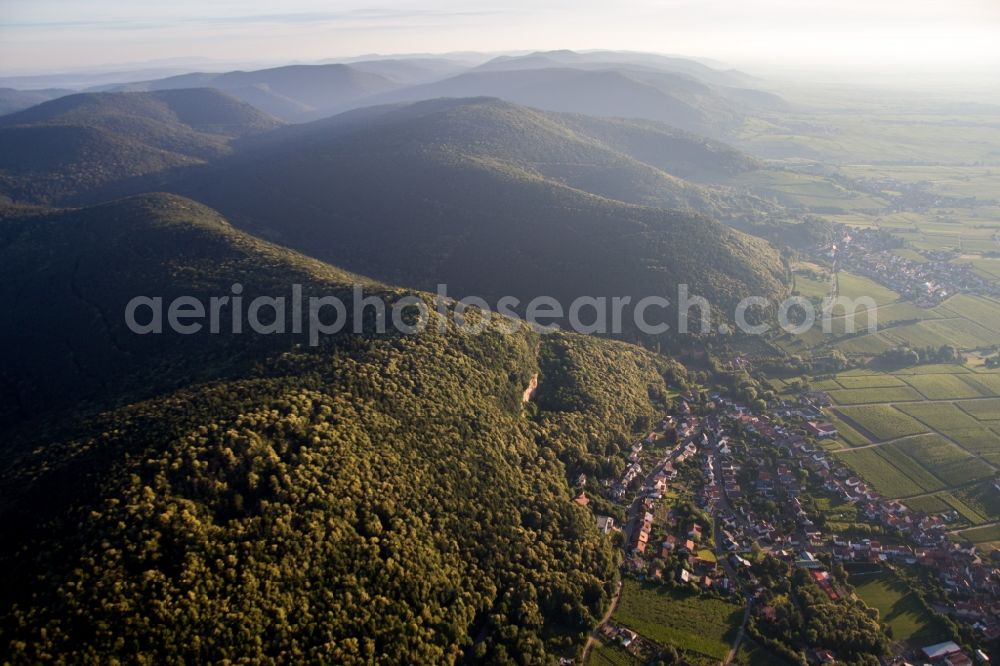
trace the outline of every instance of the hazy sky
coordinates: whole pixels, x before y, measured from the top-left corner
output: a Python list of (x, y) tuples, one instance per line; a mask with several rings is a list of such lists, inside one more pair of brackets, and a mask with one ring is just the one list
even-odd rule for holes
[(228, 61), (270, 62), (320, 59), (376, 52), (387, 53), (572, 48), (613, 48), (696, 55), (721, 59), (742, 66), (785, 64), (795, 67), (842, 65), (855, 69), (880, 64), (911, 67), (1000, 69), (1000, 0), (508, 0), (502, 3), (473, 0), (380, 0), (377, 4), (299, 0), (266, 3), (260, 0), (0, 0), (0, 73), (9, 74), (180, 57), (203, 57)]

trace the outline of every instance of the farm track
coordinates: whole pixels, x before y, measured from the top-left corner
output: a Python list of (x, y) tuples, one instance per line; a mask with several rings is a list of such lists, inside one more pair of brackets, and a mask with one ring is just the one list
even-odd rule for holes
[(620, 597), (623, 585), (620, 579), (608, 609), (589, 636), (581, 657), (581, 664), (586, 664), (593, 646), (597, 643), (597, 636), (599, 629), (609, 621), (617, 607)]
[[(982, 454), (977, 454), (970, 451), (948, 435), (933, 427), (915, 415), (914, 419), (929, 429), (929, 433), (921, 433), (924, 434), (935, 434), (952, 444), (995, 471), (1000, 469), (1000, 466), (984, 458)], [(919, 401), (923, 403), (952, 403), (963, 400), (978, 400), (984, 398), (963, 398), (965, 399), (942, 400), (931, 401), (931, 400)], [(870, 403), (873, 404), (882, 404), (895, 408), (897, 404), (912, 404), (913, 401), (907, 401), (904, 403)], [(881, 442), (879, 444), (886, 444), (903, 439), (920, 436), (920, 435), (909, 436)]]
[(901, 442), (925, 436), (933, 433), (917, 433), (919, 434), (908, 435), (897, 438), (875, 442), (867, 445), (852, 447), (846, 447), (839, 449), (831, 450), (832, 453), (854, 451), (880, 447), (887, 445)]
[(944, 489), (924, 492), (895, 498), (901, 501), (916, 499), (935, 495), (946, 492), (951, 492), (957, 490), (961, 490), (972, 487), (973, 487), (982, 481), (980, 479), (962, 484), (952, 486)]
[[(895, 407), (898, 404), (911, 404), (926, 403), (930, 404), (941, 403), (949, 403), (969, 401), (990, 400), (995, 396), (974, 396), (972, 397), (961, 397), (938, 399), (926, 399), (926, 398), (910, 400), (896, 400), (888, 402), (876, 402), (872, 401), (854, 404), (838, 404), (831, 408), (839, 413), (839, 409), (846, 408), (883, 405)], [(832, 389), (833, 391), (840, 390), (850, 391), (851, 390), (866, 390), (864, 389)], [(874, 387), (877, 388), (903, 388), (901, 387)]]
[(947, 532), (949, 534), (956, 534), (973, 529), (976, 529), (992, 527), (1000, 525), (1000, 520), (975, 525), (971, 527), (958, 528)]
[[(971, 452), (949, 436), (925, 422), (914, 416), (914, 419), (929, 429), (930, 432), (907, 435), (900, 437), (883, 440), (879, 440), (868, 430), (841, 412), (839, 406), (832, 409), (835, 414), (862, 435), (874, 441), (870, 444), (856, 447), (846, 447), (829, 451), (833, 454), (844, 452), (876, 448), (892, 444), (904, 442), (929, 435), (936, 435), (966, 453), (971, 457), (995, 472), (1000, 471), (1000, 466), (978, 454)], [(983, 481), (978, 479), (966, 483), (955, 485), (949, 485), (937, 476), (933, 470), (921, 465), (930, 474), (945, 483), (946, 488), (916, 494), (891, 498), (903, 501), (935, 495), (944, 492), (950, 492), (976, 486)], [(980, 400), (985, 398), (960, 398), (944, 400), (924, 400), (915, 402), (928, 403), (944, 403), (951, 404), (966, 400)], [(899, 402), (867, 403), (873, 405), (882, 405), (896, 408), (896, 404), (912, 404), (916, 401)], [(998, 524), (1000, 520), (973, 526), (978, 528)], [(948, 533), (956, 533), (968, 528), (959, 528)]]

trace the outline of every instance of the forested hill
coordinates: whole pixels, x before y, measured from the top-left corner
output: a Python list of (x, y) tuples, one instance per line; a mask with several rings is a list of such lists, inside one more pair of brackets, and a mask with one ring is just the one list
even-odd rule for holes
[(247, 302), (259, 295), (288, 296), (292, 283), (312, 284), (323, 294), (330, 284), (339, 289), (354, 282), (371, 282), (234, 230), (219, 214), (198, 203), (174, 195), (149, 194), (82, 209), (54, 210), (9, 206), (0, 208), (0, 298), (10, 305), (11, 316), (0, 319), (0, 336), (6, 343), (0, 349), (0, 424), (91, 402), (95, 408), (106, 407), (205, 378), (212, 378), (248, 364), (261, 353), (288, 348), (295, 342), (273, 336), (231, 335), (231, 316), (221, 322), (219, 335), (134, 335), (128, 330), (124, 316), (126, 305), (134, 296), (158, 296), (166, 302), (183, 295), (229, 296), (234, 282), (242, 283)]
[(112, 183), (120, 182), (148, 174), (198, 163), (228, 153), (233, 139), (270, 130), (281, 124), (278, 120), (216, 89), (190, 89), (141, 93), (90, 93), (67, 95), (0, 118), (0, 192), (19, 200), (35, 203), (75, 203), (78, 197)]
[(706, 189), (684, 179), (710, 184), (762, 166), (757, 160), (727, 145), (656, 122), (636, 119), (610, 118), (542, 111), (493, 98), (434, 99), (405, 104), (367, 107), (303, 125), (286, 126), (261, 138), (264, 146), (294, 142), (296, 137), (308, 136), (322, 140), (367, 128), (380, 128), (398, 132), (399, 126), (407, 126), (408, 138), (447, 147), (457, 152), (488, 157), (516, 165), (537, 175), (599, 195), (630, 202), (669, 207), (690, 207), (705, 211), (725, 208), (727, 191)]
[(737, 232), (717, 220), (746, 221), (769, 215), (770, 207), (755, 197), (678, 178), (670, 168), (701, 181), (717, 180), (756, 166), (753, 160), (728, 147), (651, 122), (603, 120), (542, 112), (491, 98), (431, 100), (410, 105), (364, 109), (315, 123), (262, 131), (276, 122), (216, 90), (183, 90), (75, 95), (49, 102), (0, 120), (0, 143), (13, 149), (0, 155), (0, 192), (19, 202), (57, 204), (99, 202), (136, 192), (171, 191), (212, 206), (243, 230), (317, 258), (389, 283), (428, 291), (445, 282), (454, 296), (515, 297), (523, 303), (542, 294), (568, 303), (578, 296), (676, 297), (680, 283), (712, 303), (721, 319), (745, 296), (762, 296), (776, 302), (786, 289), (786, 273), (777, 252), (764, 241)]
[[(65, 409), (62, 425), (8, 429), (0, 469), (0, 660), (31, 664), (59, 657), (74, 662), (396, 662), (445, 663), (474, 658), (496, 663), (540, 663), (573, 653), (606, 604), (614, 550), (596, 531), (591, 512), (572, 503), (566, 480), (568, 471), (603, 465), (608, 447), (623, 445), (663, 406), (667, 380), (681, 377), (680, 367), (629, 345), (567, 335), (541, 336), (528, 330), (470, 335), (449, 327), (411, 336), (391, 333), (334, 336), (318, 347), (248, 343), (253, 336), (186, 337), (185, 345), (202, 346), (191, 362), (207, 363), (195, 384), (162, 388), (157, 395), (101, 412)], [(52, 326), (85, 346), (74, 353), (97, 366), (116, 344), (133, 356), (112, 365), (109, 382), (148, 366), (176, 379), (188, 371), (167, 339), (133, 344), (119, 335), (115, 306), (127, 294), (163, 288), (205, 297), (242, 280), (248, 293), (265, 293), (290, 277), (337, 294), (355, 277), (242, 235), (206, 208), (177, 197), (151, 195), (90, 210), (43, 214), (15, 210), (0, 225), (6, 259), (25, 254), (23, 264), (3, 262), (4, 282), (25, 271), (24, 288), (3, 295), (30, 319), (43, 313), (28, 303), (45, 292), (46, 306), (63, 314), (37, 322), (37, 337), (19, 340), (19, 352), (38, 358), (55, 343), (43, 327)], [(56, 362), (36, 390), (58, 391), (87, 382)], [(522, 408), (521, 393), (534, 373), (541, 375), (537, 406)], [(10, 381), (40, 370), (6, 365), (15, 355), (9, 351), (3, 363)], [(402, 292), (368, 282), (369, 289), (391, 299)], [(107, 254), (81, 259), (107, 243)]]
[[(516, 296), (524, 301), (540, 294), (569, 300), (581, 295), (673, 296), (681, 282), (725, 311), (747, 294), (774, 298), (784, 292), (784, 269), (776, 251), (765, 242), (740, 233), (686, 208), (708, 196), (700, 189), (575, 132), (544, 114), (495, 99), (437, 100), (395, 110), (380, 110), (280, 132), (281, 141), (268, 141), (203, 169), (193, 169), (159, 185), (209, 204), (248, 231), (341, 266), (390, 282), (430, 290), (443, 281), (455, 295)], [(660, 203), (657, 207), (625, 204), (623, 190), (641, 190)]]

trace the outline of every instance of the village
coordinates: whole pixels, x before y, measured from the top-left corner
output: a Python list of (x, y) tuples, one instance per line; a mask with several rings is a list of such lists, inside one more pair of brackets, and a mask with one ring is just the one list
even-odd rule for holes
[[(896, 252), (901, 246), (900, 241), (889, 233), (876, 229), (851, 228), (845, 225), (838, 225), (836, 232), (839, 239), (832, 249), (838, 268), (862, 275), (912, 299), (917, 306), (925, 308), (934, 307), (955, 294), (1000, 295), (1000, 284), (972, 270), (969, 265), (955, 262), (959, 255), (957, 251), (939, 250), (922, 253), (925, 261), (917, 261), (905, 257)], [(816, 254), (825, 259), (831, 255), (831, 247), (824, 245), (816, 249)]]
[[(610, 515), (596, 515), (597, 527), (606, 534), (620, 529), (624, 557), (623, 574), (644, 581), (699, 590), (700, 594), (738, 599), (747, 609), (734, 652), (749, 620), (759, 632), (779, 613), (768, 601), (773, 595), (760, 562), (787, 568), (786, 578), (799, 569), (835, 604), (854, 596), (846, 570), (898, 571), (900, 575), (933, 582), (934, 593), (926, 591), (928, 611), (960, 626), (963, 644), (953, 640), (926, 645), (895, 642), (882, 664), (926, 663), (941, 666), (966, 666), (989, 661), (981, 646), (1000, 639), (1000, 551), (981, 553), (948, 539), (949, 524), (957, 518), (953, 513), (930, 515), (909, 510), (903, 503), (883, 498), (821, 446), (822, 440), (837, 436), (836, 427), (823, 417), (830, 400), (821, 392), (805, 393), (774, 406), (768, 414), (754, 414), (747, 406), (715, 393), (707, 397), (692, 392), (679, 396), (672, 411), (645, 438), (632, 444), (625, 469), (619, 478), (601, 480), (598, 486), (606, 498), (628, 506), (622, 526)], [(609, 621), (598, 629), (605, 638), (616, 638), (638, 655), (648, 655), (655, 646), (637, 632)], [(830, 645), (805, 645), (805, 653), (812, 663), (827, 663), (838, 659)], [(848, 526), (835, 525), (830, 507), (839, 507), (852, 517)], [(579, 478), (577, 503), (588, 504), (586, 489), (586, 478)]]

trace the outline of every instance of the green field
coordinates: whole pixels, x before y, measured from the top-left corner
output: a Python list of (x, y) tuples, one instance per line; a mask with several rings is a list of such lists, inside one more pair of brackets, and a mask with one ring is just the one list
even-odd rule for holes
[(961, 460), (968, 459), (970, 455), (936, 434), (927, 434), (888, 445), (886, 448), (895, 448), (910, 456), (928, 470), (935, 471)]
[(987, 278), (1000, 280), (1000, 259), (981, 258), (983, 259), (961, 260), (955, 263), (967, 264), (973, 267), (974, 271)]
[(929, 191), (944, 195), (976, 197), (987, 199), (996, 198), (996, 192), (1000, 190), (1000, 170), (986, 166), (944, 165), (851, 165), (842, 169), (853, 176), (889, 176), (904, 182), (919, 182), (927, 184)]
[(940, 470), (938, 474), (944, 481), (950, 485), (959, 485), (975, 481), (992, 477), (995, 472), (990, 466), (984, 465), (982, 461), (974, 458), (970, 458), (961, 461), (957, 461)]
[(917, 325), (926, 328), (944, 340), (943, 344), (950, 344), (962, 349), (972, 349), (994, 345), (997, 341), (997, 333), (983, 326), (975, 320), (965, 319), (937, 319), (921, 322)]
[[(858, 450), (844, 450), (836, 453), (879, 492), (888, 497), (904, 497), (917, 494), (935, 492), (991, 477), (993, 473), (992, 469), (962, 449), (936, 434), (926, 434), (875, 447)], [(974, 508), (941, 496), (939, 500), (958, 510), (973, 523), (984, 522), (981, 513)], [(988, 511), (996, 507), (984, 504)]]
[(934, 319), (898, 326), (880, 327), (879, 336), (896, 346), (905, 344), (915, 348), (934, 347), (953, 345), (961, 349), (975, 349), (995, 344), (996, 334), (976, 322), (965, 319), (957, 318), (953, 319)]
[(968, 458), (968, 454), (935, 435), (923, 435), (916, 438), (894, 443), (879, 447), (878, 452), (915, 483), (928, 492), (943, 489), (952, 484), (947, 475), (941, 473), (941, 467), (955, 465)]
[(969, 416), (954, 403), (924, 403), (900, 405), (898, 409), (922, 422), (931, 428), (940, 432), (951, 433), (959, 430), (980, 428), (981, 424), (973, 418)]
[[(987, 298), (964, 294), (954, 296), (935, 308), (919, 308), (911, 302), (901, 300), (898, 294), (865, 277), (842, 272), (838, 276), (841, 296), (852, 298), (868, 296), (879, 306), (876, 316), (877, 332), (868, 332), (870, 314), (864, 307), (847, 316), (840, 307), (834, 310), (829, 334), (822, 332), (819, 319), (815, 327), (798, 336), (785, 335), (776, 340), (779, 345), (794, 353), (831, 345), (850, 355), (873, 356), (896, 346), (907, 345), (916, 348), (938, 347), (952, 345), (965, 350), (986, 349), (997, 343), (1000, 326), (1000, 303)], [(818, 294), (819, 285), (804, 284), (804, 288), (812, 298)], [(980, 394), (1000, 396), (999, 386)], [(849, 334), (848, 319), (853, 320), (855, 335)]]
[(927, 432), (928, 428), (910, 416), (888, 405), (876, 405), (851, 406), (838, 408), (840, 414), (859, 426), (861, 430), (869, 432), (878, 440), (888, 440), (921, 433)]
[(880, 334), (868, 334), (862, 336), (846, 338), (836, 342), (833, 346), (848, 355), (873, 356), (881, 353), (898, 346), (898, 342), (888, 340)]
[(849, 578), (860, 598), (868, 605), (877, 609), (880, 614), (880, 620), (890, 628), (893, 640), (910, 642), (914, 645), (928, 645), (948, 639), (949, 635), (942, 623), (922, 606), (915, 594), (907, 585), (891, 572), (887, 571), (879, 574), (860, 574)]
[(986, 395), (964, 381), (960, 375), (913, 375), (905, 378), (906, 382), (929, 400), (943, 400), (961, 398), (977, 398)]
[(900, 302), (880, 307), (877, 314), (879, 327), (886, 327), (898, 322), (921, 320), (925, 320), (938, 319), (944, 317), (934, 309), (921, 308), (909, 302)]
[[(849, 446), (858, 447), (867, 445), (866, 433), (877, 441), (899, 440), (869, 449), (837, 451), (838, 455), (880, 493), (888, 497), (902, 497), (957, 488), (953, 494), (941, 494), (933, 503), (945, 503), (956, 510), (972, 525), (1000, 518), (1000, 503), (963, 497), (962, 491), (977, 487), (968, 484), (992, 478), (1000, 467), (1000, 431), (989, 427), (998, 422), (977, 420), (976, 416), (996, 416), (999, 398), (968, 398), (975, 388), (964, 381), (986, 378), (975, 390), (977, 397), (989, 389), (997, 374), (972, 373), (960, 366), (921, 366), (885, 376), (906, 382), (938, 402), (922, 401), (836, 407), (843, 418), (834, 417), (834, 423), (841, 429), (839, 439)], [(875, 382), (871, 375), (847, 374), (836, 377), (838, 382)], [(933, 371), (926, 374), (913, 374), (925, 369)], [(900, 387), (884, 387), (884, 391), (893, 391)], [(854, 389), (854, 391), (876, 391), (880, 389)], [(944, 374), (950, 367), (952, 374)]]
[[(838, 107), (843, 101), (825, 92), (795, 96), (825, 110), (802, 116), (806, 120), (832, 128), (822, 134), (805, 132), (797, 128), (787, 128), (758, 119), (745, 123), (738, 132), (741, 146), (763, 156), (796, 156), (842, 163), (841, 171), (852, 177), (891, 175), (902, 180), (909, 180), (906, 169), (918, 169), (937, 181), (940, 173), (948, 174), (939, 183), (941, 193), (951, 193), (953, 174), (946, 169), (976, 169), (985, 173), (990, 167), (967, 167), (963, 165), (978, 162), (993, 163), (997, 159), (994, 147), (1000, 139), (1000, 128), (982, 121), (979, 115), (962, 116), (969, 122), (955, 123), (955, 115), (922, 115), (916, 118), (912, 112), (882, 101), (862, 100), (871, 109), (861, 116), (852, 110), (841, 112)], [(981, 187), (980, 183), (994, 182), (995, 177), (982, 176), (971, 182), (959, 181), (966, 191)], [(917, 167), (884, 165), (891, 162), (922, 165)], [(995, 194), (982, 194), (986, 198), (995, 198)], [(924, 168), (925, 162), (935, 165)]]
[(888, 387), (848, 389), (832, 390), (828, 393), (834, 401), (841, 405), (854, 405), (874, 403), (918, 401), (922, 400), (922, 395), (909, 386), (886, 386)]
[(974, 543), (979, 544), (990, 542), (1000, 542), (1000, 525), (992, 525), (983, 527), (965, 530), (959, 533), (961, 537)]
[(1000, 373), (994, 372), (989, 373), (983, 372), (971, 373), (962, 377), (963, 381), (978, 389), (986, 396), (1000, 396)]
[(925, 364), (900, 369), (891, 373), (899, 377), (904, 377), (914, 375), (950, 375), (954, 374), (961, 375), (965, 375), (970, 374), (970, 370), (964, 366), (953, 364)]
[(949, 504), (938, 495), (930, 495), (910, 499), (905, 502), (908, 507), (912, 510), (929, 514), (939, 514), (947, 511), (952, 508)]
[(929, 490), (919, 485), (900, 469), (879, 453), (879, 447), (871, 448), (839, 451), (835, 454), (854, 470), (881, 495), (890, 498), (897, 498), (920, 494)]
[(742, 619), (742, 609), (735, 604), (679, 590), (648, 586), (631, 579), (625, 579), (619, 604), (613, 616), (613, 621), (631, 628), (645, 637), (664, 645), (671, 644), (681, 649), (689, 650), (721, 661), (728, 652), (738, 626)]
[(995, 421), (1000, 422), (1000, 398), (993, 398), (989, 399), (968, 401), (963, 401), (957, 405), (965, 412), (974, 418), (981, 421)]
[(939, 309), (948, 311), (959, 317), (974, 321), (994, 331), (1000, 331), (1000, 305), (985, 298), (971, 295), (961, 294), (948, 299)]
[(1000, 455), (1000, 435), (996, 430), (984, 428), (975, 428), (947, 432), (948, 436), (958, 444), (973, 454), (983, 456), (993, 456)]
[(862, 192), (848, 189), (824, 177), (789, 170), (767, 169), (760, 169), (742, 173), (733, 179), (730, 184), (748, 187), (757, 194), (777, 199), (785, 205), (793, 207), (837, 209), (846, 211), (861, 210), (876, 210), (886, 207), (887, 200)]
[(830, 417), (831, 422), (837, 427), (838, 433), (838, 440), (852, 447), (869, 445), (872, 442), (866, 437), (855, 429), (845, 421), (835, 415), (831, 414)]
[(825, 280), (818, 280), (808, 275), (798, 272), (793, 274), (793, 290), (797, 292), (801, 295), (811, 300), (816, 300), (820, 301), (826, 297), (830, 291), (829, 281)]
[(969, 452), (978, 455), (1000, 453), (1000, 435), (973, 418), (953, 403), (919, 403), (900, 405), (898, 409), (912, 416), (932, 429), (944, 434)]
[(842, 385), (834, 378), (828, 378), (814, 379), (810, 382), (810, 387), (812, 390), (825, 391), (843, 389)]
[[(872, 298), (878, 306), (889, 304), (900, 299), (900, 295), (894, 291), (866, 277), (842, 271), (838, 275), (838, 296), (853, 299), (867, 297)], [(846, 314), (834, 308), (833, 315)]]
[(880, 388), (887, 387), (901, 387), (905, 385), (903, 381), (893, 375), (887, 374), (864, 375), (854, 376), (844, 374), (836, 377), (836, 382), (841, 386), (846, 389)]
[(960, 489), (953, 493), (955, 497), (972, 510), (984, 517), (996, 518), (1000, 516), (1000, 492), (994, 484), (994, 480), (990, 479), (973, 486)]
[(952, 508), (957, 511), (964, 520), (974, 525), (987, 522), (988, 518), (971, 506), (970, 506), (952, 493), (944, 493), (941, 497)]
[(984, 514), (985, 506), (976, 499), (970, 497), (965, 494), (976, 490), (982, 483), (975, 486), (967, 487), (950, 491), (944, 491), (933, 494), (905, 500), (905, 504), (915, 511), (921, 511), (931, 514), (938, 514), (954, 510), (959, 516), (962, 522), (953, 524), (954, 527), (973, 526), (989, 522), (991, 519), (988, 514)]

